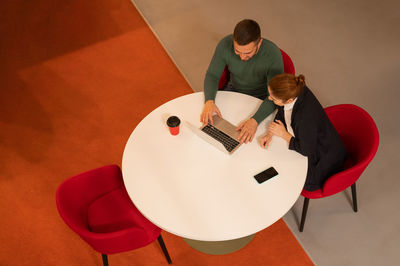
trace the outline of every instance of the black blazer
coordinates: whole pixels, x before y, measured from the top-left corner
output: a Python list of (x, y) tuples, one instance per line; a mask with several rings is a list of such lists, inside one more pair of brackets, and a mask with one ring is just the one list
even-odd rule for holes
[[(308, 169), (306, 181), (304, 188), (309, 191), (313, 191), (322, 188), (323, 184), (328, 177), (340, 171), (342, 168), (346, 155), (345, 147), (336, 130), (331, 123), (323, 108), (309, 88), (305, 87), (303, 91), (298, 97), (292, 110), (291, 125), (295, 136), (290, 139), (289, 149), (294, 150), (303, 155), (308, 157)], [(275, 120), (279, 120), (283, 122), (286, 128), (286, 123), (284, 117), (284, 107), (279, 106)]]

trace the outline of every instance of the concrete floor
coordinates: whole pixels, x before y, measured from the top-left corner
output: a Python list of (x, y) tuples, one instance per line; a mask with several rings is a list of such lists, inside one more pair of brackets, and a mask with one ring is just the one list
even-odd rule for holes
[(352, 103), (360, 106), (369, 112), (377, 124), (381, 139), (380, 146), (375, 158), (357, 183), (359, 210), (357, 214), (352, 211), (349, 191), (325, 199), (311, 200), (304, 232), (298, 233), (298, 222), (303, 200), (301, 197), (293, 208), (285, 215), (284, 219), (295, 235), (317, 265), (400, 265), (400, 214), (398, 206), (400, 199), (400, 164), (396, 158), (396, 154), (399, 149), (400, 124), (395, 108), (400, 95), (398, 90), (400, 65), (400, 2), (395, 0), (379, 1), (350, 1), (346, 0), (328, 1), (307, 0), (303, 1), (252, 0), (246, 1), (229, 0), (215, 1), (176, 0), (172, 1), (146, 0), (133, 0), (136, 6), (160, 40), (169, 54), (195, 91), (203, 91), (203, 79), (217, 42), (224, 36), (233, 32), (233, 28), (238, 21), (245, 18), (251, 18), (259, 22), (263, 37), (271, 40), (290, 55), (296, 67), (296, 74), (305, 74), (307, 83), (319, 99), (323, 106), (327, 106), (341, 103)]

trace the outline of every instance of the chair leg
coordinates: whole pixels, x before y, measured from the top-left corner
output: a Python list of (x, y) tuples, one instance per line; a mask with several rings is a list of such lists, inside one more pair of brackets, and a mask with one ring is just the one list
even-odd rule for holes
[(304, 200), (302, 213), (301, 222), (299, 230), (301, 232), (303, 232), (304, 226), (305, 221), (307, 213), (309, 202), (310, 199), (305, 197)]
[(108, 258), (106, 254), (102, 254), (103, 266), (108, 266)]
[(352, 196), (353, 204), (353, 208), (354, 212), (357, 212), (358, 211), (357, 204), (356, 188), (356, 183), (352, 184), (354, 185), (351, 185)]
[(168, 264), (171, 264), (172, 262), (166, 247), (162, 237), (161, 234), (160, 234), (158, 238), (158, 241), (163, 252), (167, 260)]

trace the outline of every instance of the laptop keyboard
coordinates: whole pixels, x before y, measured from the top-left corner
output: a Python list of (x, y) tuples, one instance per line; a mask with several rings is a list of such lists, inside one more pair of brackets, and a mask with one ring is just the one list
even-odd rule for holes
[(233, 138), (229, 136), (212, 125), (210, 124), (209, 124), (202, 128), (203, 133), (204, 132), (218, 141), (223, 144), (227, 151), (230, 152), (237, 146), (240, 144), (238, 141)]

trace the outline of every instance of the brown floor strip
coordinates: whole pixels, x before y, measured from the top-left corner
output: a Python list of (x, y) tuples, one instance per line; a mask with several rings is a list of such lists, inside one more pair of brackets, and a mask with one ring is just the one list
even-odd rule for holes
[[(58, 215), (55, 204), (55, 191), (61, 181), (82, 171), (112, 163), (120, 164), (125, 143), (134, 127), (150, 112), (158, 106), (174, 98), (193, 92), (129, 0), (67, 1), (44, 0), (40, 1), (6, 0), (1, 3), (0, 44), (0, 207), (0, 251), (0, 265), (101, 265), (101, 257), (67, 227)], [(164, 232), (165, 241), (175, 265), (312, 265), (310, 260), (283, 221), (281, 220), (257, 235), (251, 243), (243, 249), (231, 255), (215, 256), (202, 254), (192, 249), (180, 238)], [(159, 246), (155, 243), (142, 249), (110, 256), (110, 265), (159, 265), (165, 263)]]

